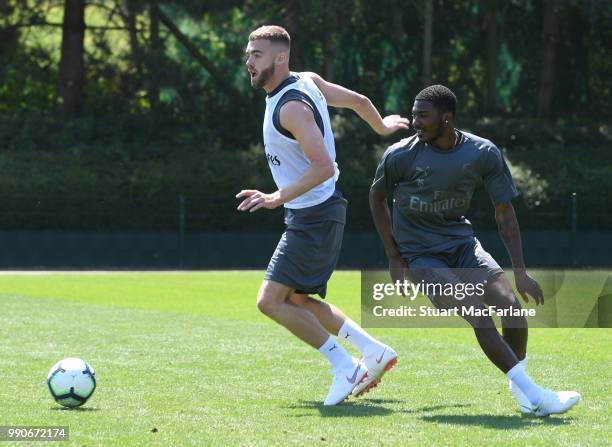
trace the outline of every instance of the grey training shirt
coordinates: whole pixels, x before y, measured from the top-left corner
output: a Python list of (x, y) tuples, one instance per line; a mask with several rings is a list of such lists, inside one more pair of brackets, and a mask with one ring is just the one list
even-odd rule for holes
[(474, 236), (472, 225), (465, 217), (476, 186), (482, 180), (489, 195), (494, 204), (510, 201), (518, 195), (517, 191), (506, 163), (499, 149), (490, 141), (466, 132), (460, 132), (460, 141), (454, 148), (444, 151), (422, 142), (415, 136), (400, 141), (387, 149), (377, 167), (372, 190), (385, 190), (393, 199), (393, 231), (401, 256), (449, 252), (459, 245), (471, 240)]

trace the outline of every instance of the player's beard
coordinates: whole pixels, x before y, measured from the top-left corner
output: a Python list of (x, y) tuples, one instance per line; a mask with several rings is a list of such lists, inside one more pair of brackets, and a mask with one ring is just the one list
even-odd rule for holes
[(252, 87), (257, 89), (262, 87), (267, 84), (270, 79), (275, 73), (275, 65), (273, 62), (271, 65), (264, 69), (260, 71), (259, 75), (252, 80)]
[(438, 126), (433, 136), (425, 141), (428, 143), (431, 143), (436, 140), (444, 134), (444, 127), (442, 118), (440, 118)]

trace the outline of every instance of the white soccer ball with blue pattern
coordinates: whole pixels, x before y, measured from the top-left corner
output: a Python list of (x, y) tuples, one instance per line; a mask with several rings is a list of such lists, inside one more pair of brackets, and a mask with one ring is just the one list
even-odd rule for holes
[(47, 384), (50, 392), (56, 402), (63, 406), (71, 408), (83, 405), (92, 395), (96, 387), (96, 378), (94, 370), (86, 361), (76, 358), (66, 358), (56, 363), (49, 372), (47, 379)]

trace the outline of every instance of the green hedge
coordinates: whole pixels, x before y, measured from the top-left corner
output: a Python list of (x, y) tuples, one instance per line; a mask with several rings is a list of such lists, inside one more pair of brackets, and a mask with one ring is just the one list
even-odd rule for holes
[[(261, 145), (260, 128), (244, 135), (223, 137), (204, 130), (161, 123), (154, 125), (142, 121), (98, 123), (92, 118), (65, 127), (47, 120), (20, 122), (5, 117), (0, 122), (0, 185), (3, 212), (0, 216), (0, 229), (141, 230), (172, 230), (177, 228), (177, 198), (181, 194), (187, 198), (187, 228), (194, 231), (232, 230), (249, 228), (276, 229), (282, 227), (282, 210), (261, 211), (255, 216), (237, 213), (235, 195), (241, 188), (258, 188), (269, 192), (273, 186)], [(460, 121), (460, 127), (490, 139), (503, 149), (522, 194), (516, 205), (522, 228), (568, 229), (571, 192), (578, 193), (579, 228), (612, 229), (612, 216), (607, 207), (612, 203), (612, 154), (609, 150), (612, 132), (608, 125), (584, 122), (561, 122), (545, 125), (534, 121), (498, 118)], [(349, 200), (349, 228), (355, 230), (372, 229), (367, 202), (367, 194), (377, 160), (386, 146), (407, 134), (381, 140), (351, 113), (337, 113), (333, 117), (341, 176), (338, 186)], [(481, 188), (476, 195), (469, 216), (479, 229), (494, 229), (493, 208)]]

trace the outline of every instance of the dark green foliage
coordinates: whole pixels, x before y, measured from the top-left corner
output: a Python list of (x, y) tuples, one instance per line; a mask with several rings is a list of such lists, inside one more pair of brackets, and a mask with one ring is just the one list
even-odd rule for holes
[[(226, 90), (176, 39), (163, 24), (154, 25), (151, 2), (143, 0), (106, 0), (88, 3), (85, 22), (93, 28), (86, 29), (84, 104), (82, 116), (66, 122), (54, 113), (58, 68), (60, 27), (54, 25), (54, 1), (0, 0), (0, 183), (4, 213), (0, 214), (1, 229), (175, 229), (177, 194), (187, 195), (188, 227), (194, 230), (242, 229), (257, 223), (257, 229), (280, 227), (280, 212), (259, 212), (256, 221), (235, 211), (235, 193), (246, 187), (273, 188), (261, 145), (261, 122), (264, 107), (263, 92), (252, 92), (243, 63), (243, 51), (249, 31), (262, 24), (277, 23), (287, 27), (293, 37), (292, 59), (297, 67), (318, 72), (328, 79), (366, 94), (383, 113), (410, 114), (414, 95), (421, 89), (422, 39), (422, 3), (393, 0), (286, 1), (248, 0), (224, 2), (164, 1), (155, 2), (224, 77), (222, 81), (243, 96), (239, 103), (227, 96)], [(560, 40), (551, 122), (534, 121), (538, 92), (542, 10), (540, 0), (505, 1), (496, 11), (499, 46), (496, 78), (498, 102), (496, 110), (484, 117), (487, 80), (484, 23), (485, 1), (435, 1), (434, 6), (433, 82), (447, 84), (458, 95), (458, 126), (490, 139), (505, 150), (523, 195), (516, 203), (523, 228), (568, 228), (569, 194), (578, 192), (579, 227), (612, 228), (606, 206), (611, 202), (610, 109), (612, 66), (610, 54), (612, 7), (609, 1), (558, 1)], [(334, 111), (333, 115), (341, 174), (339, 187), (350, 200), (349, 228), (372, 229), (366, 197), (376, 162), (385, 146), (403, 136), (383, 141), (349, 111)], [(493, 228), (492, 207), (481, 190), (473, 202), (472, 217), (478, 227)]]
[[(237, 203), (234, 196), (240, 189), (253, 187), (272, 192), (273, 186), (261, 144), (254, 142), (234, 151), (204, 128), (152, 127), (150, 135), (138, 132), (137, 122), (105, 121), (103, 125), (94, 120), (83, 120), (61, 128), (41, 119), (36, 126), (18, 129), (23, 124), (13, 120), (13, 127), (0, 130), (0, 139), (13, 141), (12, 150), (0, 153), (2, 203), (6, 212), (0, 215), (0, 229), (129, 229), (174, 230), (177, 226), (177, 198), (180, 193), (187, 197), (187, 227), (192, 231), (247, 229), (255, 224), (259, 230), (281, 228), (282, 211), (259, 211), (256, 220), (235, 210)], [(490, 139), (502, 149), (510, 163), (521, 193), (515, 204), (523, 228), (563, 229), (569, 227), (569, 198), (572, 192), (578, 192), (580, 228), (612, 228), (612, 218), (606, 209), (611, 200), (612, 178), (609, 174), (612, 156), (608, 149), (612, 139), (610, 127), (580, 122), (549, 124), (503, 119), (460, 122), (460, 127)], [(333, 123), (336, 129), (338, 160), (341, 171), (338, 187), (350, 201), (348, 227), (354, 230), (372, 229), (367, 200), (368, 191), (378, 158), (386, 146), (401, 136), (382, 141), (351, 113), (334, 114)], [(494, 228), (493, 207), (482, 189), (476, 194), (469, 216), (480, 230)], [(14, 140), (10, 133), (15, 130), (20, 139)]]

